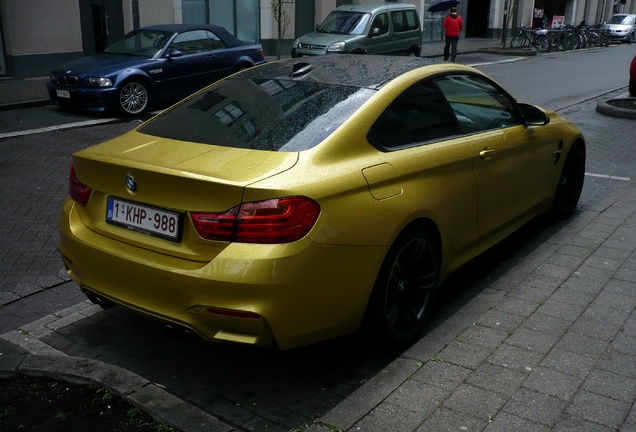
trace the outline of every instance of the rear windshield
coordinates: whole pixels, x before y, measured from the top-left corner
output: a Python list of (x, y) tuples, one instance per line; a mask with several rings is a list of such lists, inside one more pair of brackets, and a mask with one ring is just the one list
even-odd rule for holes
[(140, 127), (139, 132), (154, 136), (178, 140), (229, 147), (276, 151), (301, 151), (309, 149), (321, 142), (336, 129), (372, 95), (375, 91), (355, 87), (280, 79), (243, 79), (237, 78), (222, 81)]

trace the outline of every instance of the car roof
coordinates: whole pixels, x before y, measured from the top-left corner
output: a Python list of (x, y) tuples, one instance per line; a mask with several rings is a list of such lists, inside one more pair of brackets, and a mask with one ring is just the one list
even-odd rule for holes
[(366, 13), (370, 13), (391, 10), (415, 9), (415, 6), (409, 3), (391, 4), (383, 3), (378, 4), (350, 4), (341, 6), (335, 9), (341, 11), (353, 11)]
[(339, 54), (291, 59), (267, 63), (258, 67), (249, 69), (240, 74), (237, 78), (257, 79), (279, 79), (317, 82), (336, 85), (344, 85), (365, 88), (378, 89), (386, 83), (411, 70), (421, 67), (443, 63), (439, 60), (419, 57), (371, 55)]
[(224, 28), (222, 26), (206, 24), (158, 24), (140, 28), (139, 30), (146, 30), (144, 29), (164, 31), (175, 33), (181, 33), (193, 30), (208, 30), (212, 32), (222, 39), (226, 46), (231, 47), (242, 45), (245, 43), (238, 39)]

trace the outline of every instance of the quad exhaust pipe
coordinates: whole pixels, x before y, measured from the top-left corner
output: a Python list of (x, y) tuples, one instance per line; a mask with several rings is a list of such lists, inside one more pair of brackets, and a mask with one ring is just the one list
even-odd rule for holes
[(185, 337), (186, 339), (191, 341), (198, 340), (202, 339), (198, 334), (187, 328), (183, 326), (177, 324), (171, 323), (164, 323), (164, 327), (169, 333), (177, 338), (181, 338)]
[[(173, 323), (164, 323), (164, 328), (168, 330), (172, 335), (178, 338), (182, 338), (184, 337), (189, 340), (202, 340), (201, 336), (195, 332), (183, 326)], [(92, 303), (97, 305), (106, 310), (118, 305), (116, 303), (84, 287), (83, 286), (82, 291)]]

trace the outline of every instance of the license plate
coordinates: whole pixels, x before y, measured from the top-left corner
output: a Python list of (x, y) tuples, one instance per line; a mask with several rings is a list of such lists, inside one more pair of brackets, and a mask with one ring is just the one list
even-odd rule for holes
[(157, 208), (109, 197), (107, 202), (106, 221), (109, 223), (125, 227), (134, 231), (175, 241), (179, 240), (181, 221), (181, 216), (179, 213)]
[(71, 98), (70, 93), (69, 91), (61, 90), (56, 90), (56, 95), (57, 97), (66, 98)]

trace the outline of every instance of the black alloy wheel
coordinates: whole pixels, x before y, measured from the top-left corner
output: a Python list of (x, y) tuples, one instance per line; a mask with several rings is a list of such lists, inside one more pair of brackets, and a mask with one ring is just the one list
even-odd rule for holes
[(126, 115), (139, 115), (144, 113), (148, 109), (150, 101), (150, 96), (148, 87), (143, 81), (133, 80), (128, 82), (124, 83), (119, 93), (119, 105), (122, 112)]
[(379, 337), (383, 341), (394, 345), (408, 343), (421, 333), (430, 310), (439, 275), (439, 256), (436, 243), (430, 235), (422, 229), (412, 228), (401, 234), (389, 250), (378, 275), (371, 297), (367, 313), (368, 322), (374, 335)]
[(555, 194), (550, 212), (556, 220), (562, 220), (572, 215), (578, 203), (583, 188), (585, 173), (585, 164), (586, 158), (584, 146), (580, 144), (574, 144), (571, 148), (564, 163)]

